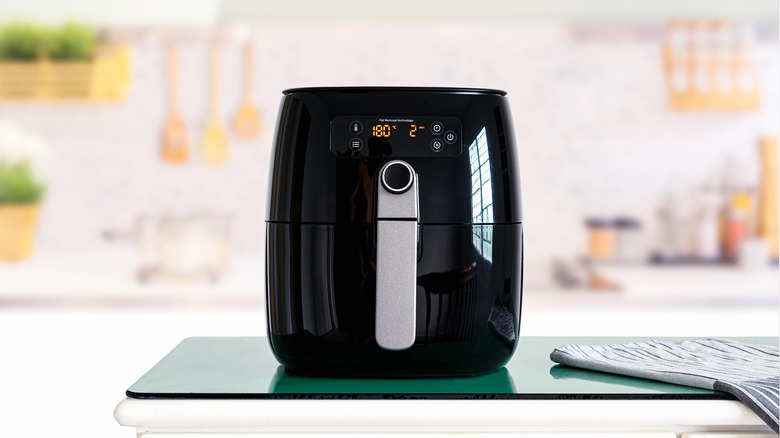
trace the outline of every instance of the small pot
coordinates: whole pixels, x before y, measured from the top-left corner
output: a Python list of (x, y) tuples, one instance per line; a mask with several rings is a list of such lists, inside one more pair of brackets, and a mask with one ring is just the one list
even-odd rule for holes
[(133, 228), (126, 231), (109, 231), (103, 234), (106, 238), (135, 240), (140, 250), (142, 262), (138, 272), (139, 281), (146, 282), (158, 278), (178, 279), (183, 280), (205, 278), (211, 281), (217, 281), (226, 267), (229, 253), (229, 239), (231, 219), (228, 215), (208, 213), (198, 213), (184, 216), (163, 215), (152, 217), (143, 215), (136, 218)]
[(0, 204), (0, 261), (18, 261), (27, 259), (32, 255), (35, 239), (35, 234), (37, 226), (39, 214), (39, 204)]

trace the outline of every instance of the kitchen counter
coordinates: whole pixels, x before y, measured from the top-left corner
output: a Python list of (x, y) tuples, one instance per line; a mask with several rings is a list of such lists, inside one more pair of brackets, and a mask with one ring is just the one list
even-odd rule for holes
[[(137, 280), (138, 256), (130, 251), (108, 251), (82, 254), (41, 254), (26, 262), (0, 265), (0, 306), (40, 306), (47, 307), (68, 306), (207, 307), (264, 307), (264, 255), (236, 255), (230, 259), (227, 270), (219, 281), (162, 281), (142, 283)], [(620, 286), (616, 291), (594, 291), (582, 289), (564, 289), (548, 285), (544, 270), (527, 265), (524, 292), (524, 305), (541, 308), (626, 307), (640, 308), (653, 307), (731, 307), (736, 306), (757, 308), (778, 307), (779, 269), (769, 268), (759, 271), (746, 271), (730, 266), (696, 266), (600, 265), (596, 267), (598, 273)]]
[[(526, 270), (521, 331), (525, 335), (566, 335), (576, 328), (583, 335), (658, 335), (777, 336), (779, 324), (776, 270), (769, 269), (758, 276), (732, 268), (630, 267), (608, 267), (618, 277), (628, 280), (621, 290), (612, 292), (558, 289), (542, 286), (533, 280), (542, 277), (540, 271)], [(185, 312), (234, 312), (257, 315), (257, 333), (264, 333), (264, 258), (259, 255), (236, 255), (230, 259), (229, 267), (219, 282), (177, 282), (139, 283), (136, 276), (138, 260), (133, 252), (115, 251), (74, 255), (39, 254), (27, 262), (15, 264), (0, 264), (0, 308), (11, 310), (56, 310), (60, 309), (114, 311), (131, 310)], [(740, 283), (751, 283), (752, 294), (734, 293)], [(722, 299), (730, 294), (734, 296), (730, 301)]]
[(251, 307), (262, 309), (264, 301), (264, 257), (260, 256), (238, 256), (230, 259), (229, 266), (218, 281), (198, 280), (162, 280), (145, 283), (138, 281), (139, 260), (136, 253), (129, 251), (109, 251), (103, 252), (64, 255), (60, 254), (40, 254), (26, 262), (0, 265), (0, 305), (10, 306), (61, 307), (157, 307), (163, 308), (178, 307), (240, 308)]

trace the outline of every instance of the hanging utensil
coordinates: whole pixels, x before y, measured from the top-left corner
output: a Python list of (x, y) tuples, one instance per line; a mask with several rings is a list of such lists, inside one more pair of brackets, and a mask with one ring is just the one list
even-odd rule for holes
[(257, 139), (261, 131), (261, 121), (259, 111), (252, 103), (252, 86), (253, 46), (250, 39), (245, 45), (244, 50), (244, 95), (242, 103), (237, 112), (234, 119), (233, 124), (234, 131), (238, 137), (247, 140)]
[(202, 138), (201, 151), (205, 162), (210, 165), (215, 166), (221, 165), (226, 160), (229, 146), (226, 131), (219, 118), (218, 94), (219, 74), (219, 60), (220, 52), (218, 47), (215, 45), (211, 47), (210, 60), (210, 115)]
[(179, 112), (178, 93), (178, 61), (177, 50), (175, 46), (171, 44), (167, 49), (168, 76), (170, 97), (169, 106), (169, 115), (162, 134), (161, 152), (163, 160), (168, 163), (183, 163), (189, 160), (189, 138), (186, 126)]

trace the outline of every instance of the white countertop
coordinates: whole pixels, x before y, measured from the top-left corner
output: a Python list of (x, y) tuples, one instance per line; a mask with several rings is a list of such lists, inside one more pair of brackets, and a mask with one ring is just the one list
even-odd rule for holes
[[(82, 254), (38, 254), (32, 259), (22, 263), (0, 264), (0, 305), (64, 306), (219, 307), (264, 307), (264, 255), (236, 255), (231, 258), (227, 270), (218, 282), (161, 281), (144, 284), (137, 280), (138, 259), (132, 251), (114, 251)], [(546, 275), (526, 267), (524, 302), (525, 306), (563, 308), (606, 307), (757, 307), (778, 306), (780, 278), (778, 269), (768, 268), (758, 271), (745, 271), (731, 266), (690, 266), (604, 265), (595, 267), (598, 272), (620, 286), (616, 291), (596, 291), (539, 286), (548, 280), (534, 281)]]
[(660, 436), (674, 438), (675, 434), (708, 431), (772, 432), (757, 416), (738, 401), (724, 400), (151, 400), (123, 399), (115, 410), (115, 417), (121, 425), (137, 427), (139, 431), (157, 432), (162, 436), (176, 436), (180, 433), (223, 432), (265, 433), (322, 434), (329, 435), (354, 433), (376, 435), (391, 433), (407, 435), (432, 434), (475, 434), (479, 437), (534, 432), (577, 432), (576, 436), (583, 432), (621, 432), (630, 436), (655, 432)]
[(115, 251), (66, 255), (60, 254), (36, 254), (34, 258), (20, 263), (0, 264), (0, 305), (62, 306), (177, 307), (263, 307), (263, 293), (265, 285), (264, 272), (264, 260), (262, 256), (241, 256), (232, 258), (226, 271), (219, 281), (163, 281), (141, 283), (137, 276), (139, 258), (132, 252)]

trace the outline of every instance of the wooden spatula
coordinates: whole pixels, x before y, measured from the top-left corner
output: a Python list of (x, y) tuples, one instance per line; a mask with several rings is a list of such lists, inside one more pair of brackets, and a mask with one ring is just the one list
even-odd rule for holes
[(205, 162), (210, 165), (215, 166), (221, 165), (226, 160), (228, 152), (229, 145), (226, 131), (219, 118), (218, 94), (219, 74), (219, 49), (216, 45), (211, 47), (210, 62), (210, 115), (202, 138), (201, 151)]
[(245, 45), (244, 58), (244, 95), (242, 103), (237, 112), (233, 123), (233, 127), (236, 134), (240, 139), (251, 140), (258, 138), (261, 131), (261, 121), (259, 112), (255, 106), (251, 103), (252, 85), (253, 49), (252, 41), (248, 41)]
[(168, 163), (183, 163), (189, 160), (189, 137), (186, 126), (179, 112), (178, 95), (178, 64), (177, 49), (173, 44), (167, 47), (167, 55), (170, 97), (169, 107), (169, 116), (162, 133), (161, 152), (163, 160)]

